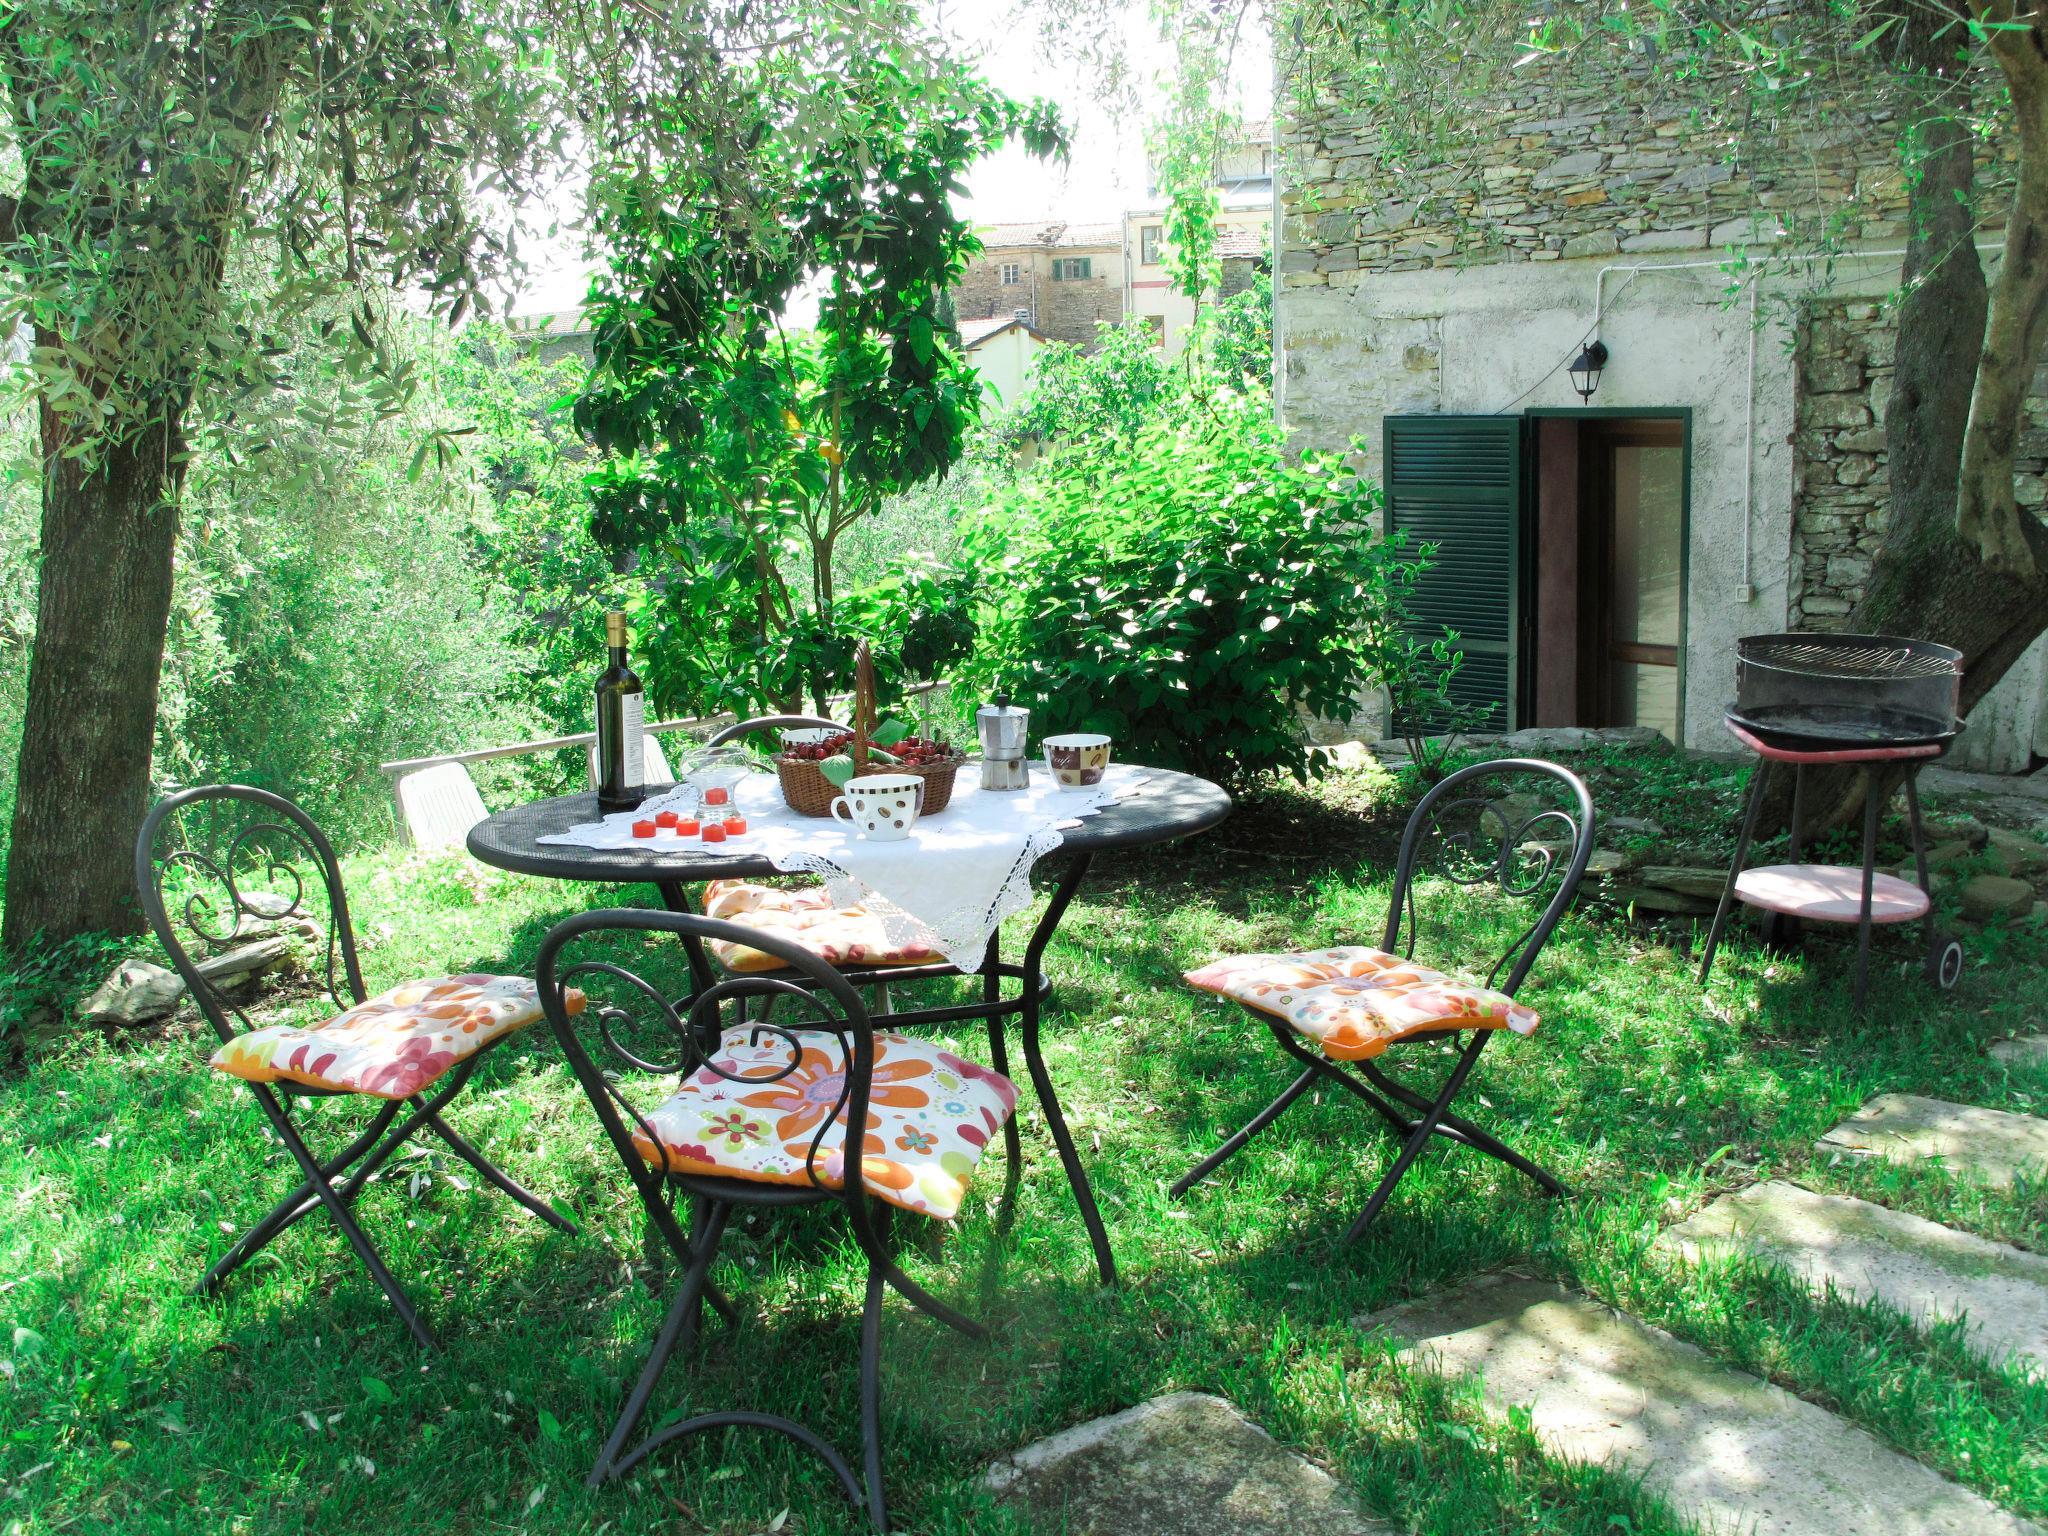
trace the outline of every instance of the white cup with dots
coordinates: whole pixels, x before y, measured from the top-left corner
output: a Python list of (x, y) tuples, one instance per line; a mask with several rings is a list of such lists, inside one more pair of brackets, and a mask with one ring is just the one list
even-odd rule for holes
[(840, 797), (833, 802), (832, 815), (850, 825), (857, 836), (875, 842), (907, 839), (922, 807), (923, 782), (920, 776), (905, 774), (872, 774), (854, 778), (846, 784)]

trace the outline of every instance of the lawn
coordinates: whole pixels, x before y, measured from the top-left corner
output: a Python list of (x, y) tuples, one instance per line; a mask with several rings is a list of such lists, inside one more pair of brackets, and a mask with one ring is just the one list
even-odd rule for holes
[[(972, 1345), (892, 1301), (883, 1346), (888, 1480), (898, 1527), (930, 1533), (1019, 1529), (976, 1485), (989, 1460), (1060, 1428), (1180, 1387), (1218, 1392), (1354, 1486), (1366, 1504), (1415, 1532), (1643, 1534), (1684, 1528), (1629, 1482), (1551, 1459), (1526, 1429), (1407, 1369), (1351, 1325), (1357, 1315), (1493, 1268), (1557, 1277), (1822, 1403), (2020, 1514), (2048, 1519), (2048, 1391), (1882, 1309), (1813, 1298), (1765, 1273), (1724, 1265), (1687, 1272), (1648, 1251), (1655, 1232), (1725, 1189), (1780, 1175), (1912, 1210), (2035, 1249), (2048, 1234), (2043, 1190), (1976, 1191), (1938, 1174), (1829, 1165), (1814, 1139), (1873, 1093), (1898, 1090), (2034, 1112), (2048, 1083), (1987, 1061), (1986, 1042), (2037, 1028), (2044, 935), (2026, 925), (1971, 936), (1971, 965), (1953, 994), (1892, 979), (1905, 950), (1884, 945), (1869, 1017), (1849, 1016), (1843, 946), (1781, 959), (1738, 937), (1702, 994), (1687, 964), (1691, 925), (1643, 926), (1586, 906), (1566, 919), (1523, 994), (1546, 1020), (1535, 1038), (1502, 1037), (1483, 1057), (1466, 1107), (1579, 1190), (1555, 1203), (1501, 1165), (1452, 1149), (1429, 1154), (1363, 1243), (1335, 1244), (1392, 1145), (1350, 1102), (1303, 1102), (1249, 1151), (1178, 1203), (1166, 1187), (1290, 1075), (1262, 1029), (1178, 981), (1179, 970), (1230, 951), (1377, 938), (1409, 786), (1371, 770), (1248, 798), (1232, 821), (1197, 843), (1101, 861), (1053, 947), (1048, 1056), (1104, 1206), (1125, 1284), (1099, 1290), (1057, 1160), (1026, 1096), (1022, 1209), (1007, 1239), (991, 1218), (1001, 1171), (990, 1161), (953, 1230), (903, 1217), (912, 1275), (997, 1324), (992, 1343)], [(524, 1182), (574, 1211), (581, 1235), (551, 1233), (431, 1154), (401, 1161), (362, 1198), (363, 1219), (442, 1336), (446, 1352), (421, 1358), (328, 1223), (307, 1220), (209, 1302), (189, 1284), (293, 1177), (247, 1096), (207, 1069), (199, 1023), (187, 1014), (165, 1031), (73, 1039), (0, 1082), (0, 1532), (826, 1532), (856, 1528), (820, 1465), (779, 1439), (694, 1439), (630, 1481), (590, 1494), (581, 1481), (656, 1323), (631, 1191), (543, 1029), (494, 1054), (450, 1119)], [(663, 1381), (661, 1408), (754, 1407), (807, 1420), (853, 1448), (860, 1257), (833, 1211), (742, 1216), (717, 1277), (743, 1308), (737, 1334), (719, 1328)], [(479, 872), (464, 860), (377, 854), (348, 863), (373, 985), (434, 971), (527, 969), (550, 922), (607, 900), (656, 905), (651, 887), (612, 892)], [(1730, 823), (1741, 770), (1639, 752), (1587, 759), (1601, 806), (1709, 833)], [(1520, 928), (1504, 899), (1432, 890), (1440, 955), (1499, 952)]]

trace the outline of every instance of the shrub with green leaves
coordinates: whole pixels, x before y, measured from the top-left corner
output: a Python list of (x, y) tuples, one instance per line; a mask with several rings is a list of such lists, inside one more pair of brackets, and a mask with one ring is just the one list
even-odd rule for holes
[(1372, 536), (1380, 495), (1334, 455), (1290, 456), (1264, 399), (1223, 392), (1183, 415), (1145, 427), (1128, 441), (1054, 457), (966, 533), (966, 548), (982, 575), (984, 607), (971, 674), (984, 693), (1002, 687), (1033, 710), (1035, 732), (1107, 731), (1124, 759), (1180, 768), (1235, 785), (1278, 770), (1304, 779), (1317, 770), (1302, 715), (1349, 720), (1372, 681), (1361, 639), (1366, 627), (1383, 621), (1400, 552)]

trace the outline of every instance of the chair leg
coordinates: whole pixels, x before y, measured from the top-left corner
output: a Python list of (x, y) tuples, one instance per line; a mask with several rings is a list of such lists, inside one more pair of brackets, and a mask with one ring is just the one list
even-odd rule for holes
[(880, 1326), (886, 1279), (882, 1267), (871, 1262), (863, 1311), (859, 1390), (860, 1394), (867, 1513), (877, 1533), (889, 1531), (882, 1471), (880, 1408)]
[(1344, 1244), (1356, 1241), (1379, 1215), (1396, 1187), (1424, 1147), (1437, 1132), (1440, 1120), (1490, 1038), (1490, 1031), (1475, 1031), (1436, 1097), (1422, 1113), (1407, 1141), (1374, 1190), (1363, 1210), (1344, 1235)]
[(1318, 1077), (1318, 1071), (1312, 1068), (1302, 1072), (1284, 1091), (1242, 1128), (1230, 1136), (1213, 1152), (1199, 1162), (1170, 1188), (1170, 1198), (1178, 1199), (1246, 1145), (1250, 1139), (1273, 1123)]
[(723, 1235), (731, 1207), (722, 1201), (710, 1201), (694, 1254), (680, 1289), (663, 1322), (647, 1360), (612, 1431), (587, 1478), (586, 1485), (594, 1489), (613, 1477), (621, 1476), (660, 1443), (659, 1437), (648, 1441), (622, 1460), (621, 1452), (646, 1411), (656, 1385), (674, 1351), (694, 1336), (709, 1270)]
[(573, 1234), (578, 1230), (575, 1225), (494, 1165), (468, 1141), (450, 1128), (437, 1113), (427, 1116), (426, 1124), (459, 1156), (473, 1167), (488, 1182), (533, 1214), (560, 1231)]
[[(1570, 1196), (1570, 1188), (1547, 1170), (1464, 1117), (1445, 1108), (1439, 1118), (1439, 1132), (1513, 1167), (1554, 1196)], [(1361, 1067), (1381, 1089), (1417, 1111), (1427, 1110), (1430, 1100), (1386, 1076), (1368, 1062)]]
[(263, 1084), (251, 1084), (252, 1093), (299, 1166), (307, 1181), (356, 1254), (421, 1347), (432, 1351), (437, 1348), (436, 1341), (405, 1293), (324, 1173), (272, 1092)]
[[(1007, 1235), (1013, 1229), (1022, 1170), (1021, 1140), (1017, 1114), (1013, 1113), (1004, 1120), (1003, 1131), (1005, 1155), (1004, 1188), (998, 1207), (997, 1232)], [(990, 937), (983, 967), (983, 996), (985, 1006), (993, 1011), (1001, 1002), (1002, 979), (995, 969), (999, 962), (1000, 933)], [(991, 1011), (987, 1026), (992, 1069), (1006, 1079), (1010, 1078), (1007, 1042), (1003, 1018)]]
[[(225, 1281), (297, 1221), (319, 1207), (320, 1202), (310, 1183), (302, 1181), (296, 1190), (240, 1236), (227, 1252), (209, 1269), (196, 1288), (200, 1295), (214, 1295)], [(353, 1141), (320, 1164), (323, 1173), (330, 1181), (346, 1170), (381, 1136), (401, 1107), (395, 1102), (389, 1103)]]

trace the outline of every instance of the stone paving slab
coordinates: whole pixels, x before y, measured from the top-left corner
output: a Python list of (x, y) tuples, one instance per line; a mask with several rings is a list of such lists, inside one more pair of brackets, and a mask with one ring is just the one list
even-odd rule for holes
[(1871, 1099), (1858, 1112), (1825, 1134), (1817, 1144), (1818, 1151), (1877, 1157), (1904, 1163), (1939, 1160), (1953, 1173), (2002, 1187), (2012, 1185), (2022, 1173), (2041, 1174), (2048, 1166), (2048, 1119), (1904, 1094), (1887, 1094)]
[(1397, 1536), (1396, 1527), (1363, 1515), (1346, 1490), (1331, 1475), (1279, 1444), (1222, 1398), (1186, 1391), (1164, 1396), (1040, 1441), (989, 1468), (985, 1484), (1000, 1496), (1024, 1504), (1036, 1526), (1065, 1536)]
[(1636, 1475), (1679, 1514), (1718, 1536), (2044, 1536), (2039, 1527), (2010, 1515), (1826, 1410), (1713, 1360), (1691, 1345), (1550, 1283), (1506, 1277), (1489, 1277), (1361, 1321), (1361, 1326), (1406, 1340), (1416, 1362), (1447, 1374), (1481, 1376), (1485, 1401), (1495, 1410), (1526, 1407), (1536, 1429), (1557, 1454)]
[(1989, 1053), (1993, 1058), (2013, 1067), (2033, 1068), (2048, 1065), (2048, 1034), (2002, 1040), (1991, 1046)]
[(1695, 1216), (1661, 1234), (1655, 1247), (1695, 1259), (1709, 1252), (1742, 1254), (1784, 1267), (1821, 1292), (1831, 1286), (1840, 1296), (1881, 1302), (1922, 1322), (1968, 1316), (1972, 1344), (1992, 1359), (2048, 1367), (2048, 1258), (1859, 1199), (1814, 1193), (1787, 1182), (1773, 1180), (1717, 1199)]

